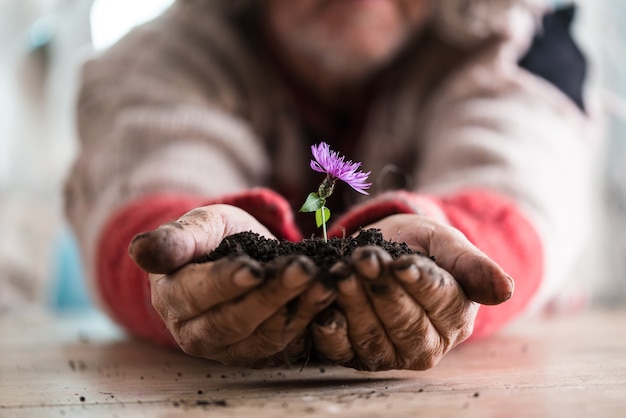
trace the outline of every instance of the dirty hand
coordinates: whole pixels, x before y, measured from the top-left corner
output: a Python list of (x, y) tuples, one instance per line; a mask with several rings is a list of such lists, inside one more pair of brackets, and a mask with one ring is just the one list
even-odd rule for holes
[(360, 248), (353, 253), (349, 264), (337, 263), (330, 272), (338, 281), (337, 309), (330, 308), (318, 315), (311, 328), (316, 350), (323, 357), (336, 363), (364, 370), (404, 369), (421, 370), (431, 368), (453, 348), (471, 334), (478, 309), (477, 302), (483, 304), (498, 304), (510, 298), (513, 291), (513, 281), (499, 266), (476, 248), (456, 229), (419, 215), (393, 215), (367, 227), (380, 229), (386, 239), (406, 242), (414, 250), (432, 257), (437, 261), (418, 255), (404, 255), (395, 260), (382, 248), (373, 246)]
[(334, 300), (335, 293), (318, 283), (311, 283), (317, 269), (309, 258), (303, 257), (282, 258), (273, 264), (264, 267), (246, 256), (202, 263), (195, 262), (216, 248), (224, 237), (240, 232), (251, 231), (273, 239), (272, 234), (247, 212), (229, 205), (210, 205), (193, 210), (175, 221), (161, 226), (153, 231), (135, 236), (128, 250), (134, 261), (149, 274), (153, 305), (182, 349), (189, 354), (218, 361), (224, 364), (257, 367), (288, 363), (309, 351), (305, 339), (308, 325), (314, 317)]

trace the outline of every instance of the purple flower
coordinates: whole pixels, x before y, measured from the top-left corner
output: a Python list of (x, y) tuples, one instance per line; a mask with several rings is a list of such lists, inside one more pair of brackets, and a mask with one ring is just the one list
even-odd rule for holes
[(351, 161), (345, 162), (343, 157), (336, 152), (331, 150), (327, 143), (322, 142), (318, 145), (313, 145), (311, 148), (314, 159), (310, 163), (310, 167), (317, 172), (325, 173), (333, 181), (337, 179), (345, 182), (356, 191), (363, 194), (368, 195), (365, 190), (371, 186), (371, 183), (366, 183), (368, 177), (371, 172), (365, 173), (357, 169), (361, 166), (360, 162), (354, 163)]

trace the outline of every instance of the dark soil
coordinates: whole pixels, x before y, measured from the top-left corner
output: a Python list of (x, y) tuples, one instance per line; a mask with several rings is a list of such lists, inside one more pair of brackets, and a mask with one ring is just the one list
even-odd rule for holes
[(377, 229), (361, 230), (356, 237), (332, 238), (326, 242), (321, 238), (305, 239), (296, 243), (283, 240), (269, 239), (252, 232), (243, 232), (226, 237), (221, 243), (204, 261), (213, 261), (225, 257), (233, 257), (246, 255), (262, 263), (268, 263), (282, 256), (299, 255), (305, 255), (312, 259), (320, 269), (322, 273), (326, 272), (338, 261), (345, 260), (359, 247), (369, 245), (379, 246), (389, 253), (395, 259), (404, 254), (415, 254), (406, 243), (393, 242), (384, 240), (381, 231)]

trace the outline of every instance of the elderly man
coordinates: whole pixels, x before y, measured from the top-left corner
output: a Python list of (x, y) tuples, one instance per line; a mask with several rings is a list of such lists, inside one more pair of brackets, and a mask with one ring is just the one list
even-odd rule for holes
[[(220, 1), (180, 0), (160, 18), (136, 30), (84, 68), (78, 115), (83, 148), (67, 183), (67, 211), (77, 233), (96, 293), (109, 315), (137, 336), (178, 346), (188, 353), (230, 364), (256, 367), (295, 362), (312, 354), (335, 363), (368, 370), (429, 368), (464, 339), (489, 335), (558, 291), (585, 235), (591, 142), (581, 95), (584, 60), (568, 35), (571, 10), (540, 18), (545, 11), (530, 1), (450, 0), (376, 0)], [(404, 242), (433, 259), (416, 256), (394, 260), (381, 248), (357, 251), (338, 274), (338, 286), (329, 288), (314, 279), (316, 267), (308, 257), (287, 258), (272, 269), (243, 257), (196, 264), (228, 235), (244, 231), (294, 241), (310, 234), (310, 219), (292, 215), (320, 179), (308, 168), (309, 146), (322, 140), (373, 172), (371, 198), (359, 201), (339, 187), (329, 204), (340, 217), (330, 226), (330, 235), (354, 234), (361, 228), (379, 228), (387, 240)], [(373, 291), (372, 280), (386, 291)], [(560, 50), (558, 63), (550, 48)]]

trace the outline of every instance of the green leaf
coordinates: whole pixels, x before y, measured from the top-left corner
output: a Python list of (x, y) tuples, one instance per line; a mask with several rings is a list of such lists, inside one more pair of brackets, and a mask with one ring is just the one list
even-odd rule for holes
[(306, 200), (302, 207), (298, 210), (301, 212), (314, 212), (324, 207), (325, 199), (320, 197), (317, 192), (313, 192), (308, 195)]
[(330, 217), (330, 211), (327, 207), (323, 207), (315, 211), (316, 223), (318, 228), (328, 221)]

